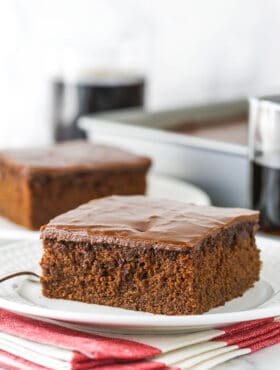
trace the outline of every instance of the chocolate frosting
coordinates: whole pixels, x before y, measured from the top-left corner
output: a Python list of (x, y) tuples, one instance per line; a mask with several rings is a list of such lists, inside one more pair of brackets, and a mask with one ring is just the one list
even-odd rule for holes
[(55, 218), (47, 225), (42, 228), (42, 239), (48, 238), (60, 240), (79, 242), (87, 242), (97, 244), (101, 243), (114, 245), (134, 247), (162, 248), (172, 250), (190, 249), (196, 246), (206, 237), (233, 223), (247, 220), (254, 223), (258, 222), (259, 212), (236, 208), (222, 208), (206, 206), (200, 206), (168, 200), (153, 199), (145, 196), (112, 196), (92, 201)]
[(101, 145), (90, 144), (85, 141), (74, 141), (60, 144), (45, 148), (22, 149), (8, 150), (0, 151), (0, 160), (7, 162), (15, 167), (19, 167), (26, 172), (67, 171), (85, 170), (89, 169), (94, 170), (98, 170), (130, 168), (148, 168), (151, 162), (149, 158), (135, 155), (127, 151), (118, 148)]

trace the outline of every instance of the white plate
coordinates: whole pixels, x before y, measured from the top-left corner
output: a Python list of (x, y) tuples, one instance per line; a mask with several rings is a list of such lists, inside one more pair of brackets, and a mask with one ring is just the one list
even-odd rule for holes
[[(195, 186), (176, 179), (161, 176), (151, 175), (148, 179), (148, 195), (152, 197), (163, 198), (167, 198), (175, 200), (182, 201), (202, 205), (206, 205), (210, 204), (210, 200), (207, 194)], [(22, 240), (26, 239), (31, 240), (39, 240), (39, 231), (30, 231), (25, 228), (14, 223), (0, 216), (0, 239), (7, 239)]]
[[(203, 328), (218, 327), (225, 324), (280, 315), (280, 297), (276, 294), (280, 289), (280, 243), (275, 240), (264, 238), (258, 238), (258, 244), (262, 251), (263, 269), (260, 281), (242, 297), (228, 302), (225, 306), (216, 308), (202, 315), (168, 316), (133, 311), (105, 306), (63, 300), (49, 299), (41, 296), (40, 284), (25, 277), (20, 277), (0, 284), (0, 307), (24, 314), (95, 326), (100, 330), (144, 332), (184, 332), (197, 330)], [(1, 275), (24, 270), (37, 270), (42, 251), (40, 242), (17, 242), (0, 248), (0, 257)]]

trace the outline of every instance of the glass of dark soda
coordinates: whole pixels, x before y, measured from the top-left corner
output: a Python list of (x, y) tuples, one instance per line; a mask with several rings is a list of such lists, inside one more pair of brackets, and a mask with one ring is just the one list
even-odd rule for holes
[(280, 95), (274, 95), (257, 98), (251, 98), (250, 103), (249, 142), (250, 174), (250, 207), (260, 211), (260, 230), (273, 234), (280, 235)]
[(143, 107), (144, 101), (145, 80), (143, 76), (134, 73), (121, 70), (104, 70), (100, 71), (93, 71), (77, 78), (68, 80), (64, 78), (57, 78), (52, 81), (53, 111), (53, 119), (54, 137), (55, 141), (61, 141), (86, 138), (85, 132), (78, 127), (77, 122), (80, 117), (87, 114), (119, 109), (137, 107)]

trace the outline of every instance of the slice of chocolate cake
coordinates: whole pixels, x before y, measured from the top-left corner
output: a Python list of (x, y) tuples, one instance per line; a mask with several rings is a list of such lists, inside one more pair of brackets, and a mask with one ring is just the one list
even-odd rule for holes
[(54, 219), (42, 229), (42, 237), (44, 245), (44, 253), (41, 263), (43, 273), (41, 281), (44, 295), (51, 298), (61, 298), (148, 312), (169, 315), (199, 314), (241, 295), (258, 280), (261, 266), (259, 252), (255, 243), (255, 232), (258, 226), (259, 212), (243, 209), (198, 206), (167, 200), (156, 200), (143, 196), (114, 196), (93, 201), (83, 205)]
[(31, 229), (37, 229), (54, 217), (92, 199), (114, 194), (127, 195), (144, 194), (146, 187), (146, 175), (151, 163), (149, 158), (136, 155), (118, 148), (100, 145), (96, 145), (80, 141), (73, 141), (44, 148), (8, 150), (0, 152), (0, 215), (8, 218), (14, 222)]

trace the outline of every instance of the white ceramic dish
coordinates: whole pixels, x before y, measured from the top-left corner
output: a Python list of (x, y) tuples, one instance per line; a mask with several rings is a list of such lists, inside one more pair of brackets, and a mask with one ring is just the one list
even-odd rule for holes
[[(165, 198), (197, 204), (202, 205), (210, 205), (210, 200), (208, 195), (198, 188), (188, 183), (171, 178), (160, 176), (150, 175), (148, 179), (148, 195), (152, 197)], [(17, 225), (6, 219), (0, 216), (0, 239), (27, 240), (39, 240), (39, 231), (30, 231), (21, 226)]]
[[(202, 315), (175, 316), (157, 315), (98, 305), (63, 300), (49, 299), (42, 296), (39, 283), (26, 277), (19, 277), (0, 284), (0, 307), (24, 314), (70, 322), (77, 324), (84, 324), (94, 326), (100, 330), (130, 332), (162, 333), (183, 332), (198, 330), (204, 328), (212, 328), (231, 323), (280, 315), (280, 294), (276, 294), (280, 289), (280, 243), (276, 240), (261, 237), (257, 240), (262, 252), (263, 268), (260, 281), (242, 297), (228, 302), (225, 306), (216, 308)], [(0, 256), (1, 276), (14, 272), (26, 270), (39, 271), (38, 265), (42, 252), (41, 242), (35, 241), (19, 241), (0, 248)]]

